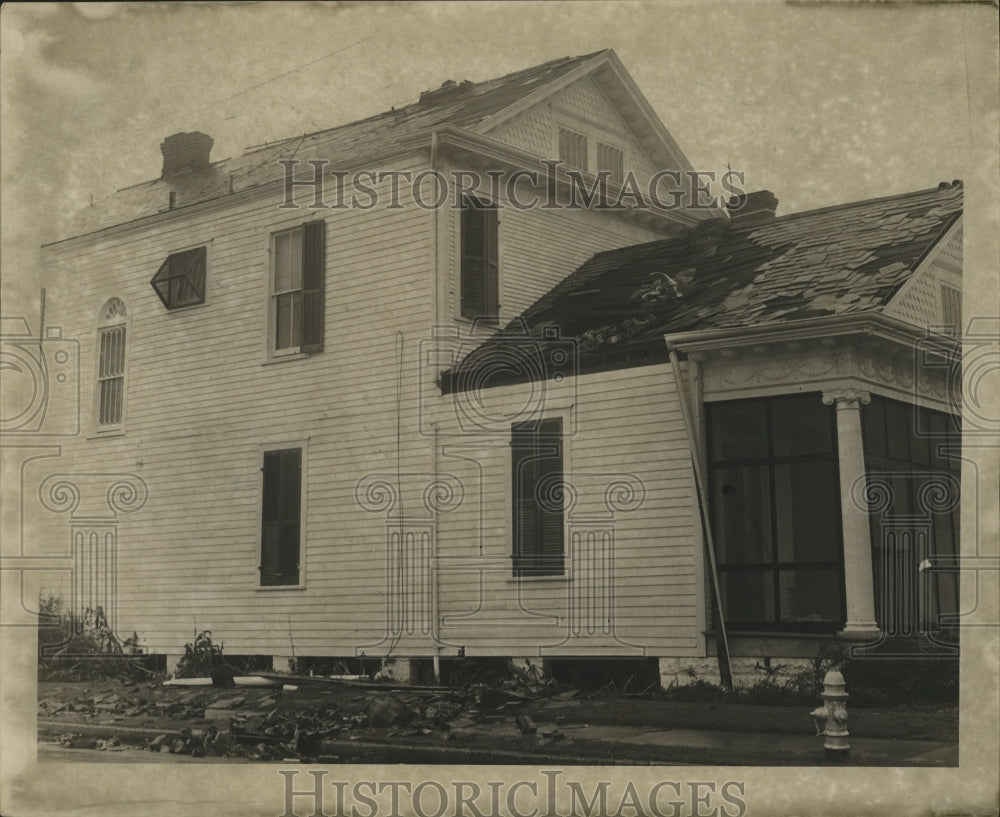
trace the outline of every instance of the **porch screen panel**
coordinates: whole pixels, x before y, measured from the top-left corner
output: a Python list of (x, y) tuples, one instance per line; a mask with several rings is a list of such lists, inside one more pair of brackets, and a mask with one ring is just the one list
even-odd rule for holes
[[(863, 407), (862, 418), (866, 466), (869, 482), (887, 491), (884, 505), (870, 515), (877, 620), (882, 630), (890, 635), (909, 636), (950, 626), (947, 618), (958, 615), (958, 570), (954, 563), (959, 548), (961, 420), (952, 414), (925, 409), (874, 395), (869, 405)], [(921, 571), (921, 564), (936, 566), (932, 572)]]
[(845, 619), (835, 419), (832, 407), (823, 405), (820, 394), (801, 395), (707, 404), (712, 520), (727, 625), (734, 628), (803, 631), (833, 631)]

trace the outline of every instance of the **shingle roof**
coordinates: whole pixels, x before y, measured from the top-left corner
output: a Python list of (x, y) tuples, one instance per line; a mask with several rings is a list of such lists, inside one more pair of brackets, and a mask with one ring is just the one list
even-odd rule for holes
[(370, 156), (380, 155), (402, 145), (407, 139), (446, 123), (460, 127), (471, 128), (550, 82), (554, 81), (606, 51), (599, 51), (586, 55), (559, 59), (483, 82), (447, 82), (440, 88), (424, 93), (418, 101), (359, 121), (249, 149), (241, 156), (214, 163), (204, 171), (141, 183), (121, 190), (112, 196), (81, 211), (62, 232), (66, 236), (78, 236), (168, 210), (169, 192), (175, 192), (178, 207), (205, 202), (282, 178), (283, 168), (277, 163), (283, 159), (326, 158), (332, 167), (347, 167)]
[(943, 183), (938, 188), (798, 213), (747, 226), (721, 218), (701, 223), (679, 236), (596, 254), (459, 365), (460, 374), (480, 367), (507, 344), (523, 344), (525, 333), (574, 338), (580, 358), (615, 357), (622, 366), (651, 360), (640, 349), (664, 350), (663, 334), (703, 329), (737, 327), (856, 312), (881, 311), (962, 212), (962, 185)]

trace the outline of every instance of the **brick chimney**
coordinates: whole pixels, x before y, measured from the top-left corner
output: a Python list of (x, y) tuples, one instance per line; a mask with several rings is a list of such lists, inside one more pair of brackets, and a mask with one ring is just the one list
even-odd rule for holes
[(213, 143), (213, 139), (208, 135), (198, 132), (170, 134), (161, 144), (160, 148), (163, 158), (162, 177), (166, 177), (206, 169), (210, 163), (210, 154)]
[(771, 191), (762, 190), (731, 197), (726, 207), (733, 226), (749, 226), (763, 223), (774, 219), (775, 217), (778, 200)]

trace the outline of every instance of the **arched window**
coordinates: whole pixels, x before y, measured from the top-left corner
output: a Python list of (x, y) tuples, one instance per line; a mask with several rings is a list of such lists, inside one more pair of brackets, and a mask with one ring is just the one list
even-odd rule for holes
[(98, 331), (95, 404), (96, 430), (100, 432), (120, 430), (124, 425), (126, 346), (126, 306), (119, 298), (113, 298), (105, 303), (100, 312)]

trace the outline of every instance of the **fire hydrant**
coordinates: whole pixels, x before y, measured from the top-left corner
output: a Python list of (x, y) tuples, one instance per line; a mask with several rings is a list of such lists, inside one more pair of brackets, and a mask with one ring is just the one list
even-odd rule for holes
[(830, 669), (824, 678), (824, 688), (821, 696), (825, 704), (810, 713), (815, 721), (818, 735), (825, 736), (824, 749), (828, 760), (841, 760), (848, 756), (850, 749), (848, 741), (849, 733), (847, 728), (848, 718), (846, 703), (848, 696), (845, 690), (845, 681), (840, 671)]

